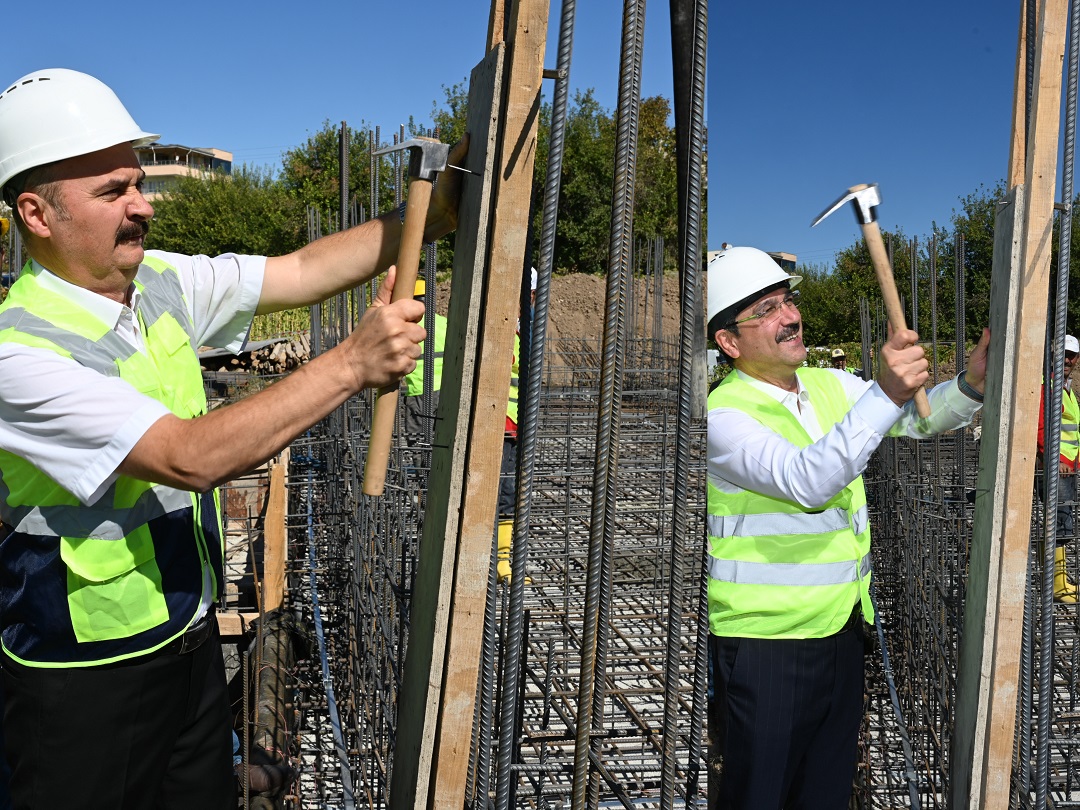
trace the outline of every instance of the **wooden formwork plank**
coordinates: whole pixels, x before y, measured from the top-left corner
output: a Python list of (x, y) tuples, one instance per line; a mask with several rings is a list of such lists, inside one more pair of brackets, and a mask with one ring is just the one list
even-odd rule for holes
[[(994, 640), (996, 635), (1008, 503), (1004, 495), (1008, 485), (1009, 445), (1006, 435), (1013, 420), (1012, 397), (993, 393), (1016, 390), (1016, 362), (1005, 362), (1005, 357), (1015, 357), (1018, 337), (1011, 317), (991, 318), (991, 355), (988, 368), (974, 518), (957, 691), (957, 706), (951, 766), (952, 808), (978, 807), (986, 787), (982, 778), (974, 774), (975, 763), (984, 762), (990, 731)], [(1023, 185), (1012, 189), (995, 217), (991, 313), (1015, 313), (1020, 309), (1022, 296), (1020, 266), (1024, 200)], [(1018, 589), (1022, 609), (1023, 585)], [(1030, 500), (1030, 483), (1026, 494)]]
[(218, 612), (216, 616), (220, 636), (224, 639), (235, 639), (243, 636), (255, 621), (259, 619), (260, 614), (248, 612), (243, 613), (229, 612)]
[(263, 527), (263, 571), (261, 611), (265, 613), (282, 606), (284, 599), (284, 584), (287, 555), (287, 535), (286, 531), (287, 497), (286, 489), (290, 452), (287, 447), (271, 466), (268, 498)]
[(1025, 179), (1026, 141), (1025, 142), (1027, 107), (1026, 99), (1027, 91), (1026, 68), (1027, 32), (1027, 0), (1019, 0), (1020, 8), (1019, 32), (1014, 83), (1013, 114), (1008, 169), (1006, 181), (1008, 189), (1023, 184)]
[(488, 50), (505, 41), (505, 33), (507, 18), (506, 7), (509, 0), (492, 0), (489, 13), (489, 18), (487, 38), (487, 46)]
[(484, 614), (495, 522), (504, 428), (528, 228), (549, 10), (549, 0), (516, 0), (511, 13), (496, 163), (498, 172), (491, 208), (491, 227), (483, 299), (482, 340), (478, 357), (457, 556), (443, 686), (428, 808), (464, 806), (472, 722), (482, 650)]
[[(951, 806), (1006, 810), (1009, 801), (1032, 500), (1031, 483), (1034, 475), (1042, 364), (1030, 361), (1043, 355), (1047, 309), (1067, 5), (1066, 0), (1040, 0), (1037, 16), (1036, 58), (1023, 187), (1014, 187), (995, 227), (991, 320), (992, 337), (986, 389), (987, 402), (983, 435), (957, 695), (956, 738), (951, 763)], [(1022, 127), (1025, 116), (1016, 112), (1013, 123)], [(1016, 92), (1018, 103), (1027, 94)]]
[(480, 331), (481, 311), (492, 193), (496, 175), (495, 156), (505, 48), (499, 44), (471, 73), (466, 125), (470, 145), (465, 168), (474, 173), (463, 176), (441, 387), (424, 524), (410, 616), (410, 634), (397, 710), (397, 734), (391, 780), (390, 807), (399, 810), (426, 808), (441, 693), (463, 493)]

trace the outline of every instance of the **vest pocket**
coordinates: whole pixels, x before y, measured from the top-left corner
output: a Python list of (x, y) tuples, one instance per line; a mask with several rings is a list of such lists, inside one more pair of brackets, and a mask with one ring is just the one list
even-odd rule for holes
[(122, 540), (109, 540), (61, 537), (60, 554), (67, 567), (67, 583), (68, 605), (74, 633), (78, 642), (100, 641), (127, 638), (160, 625), (168, 620), (168, 610), (162, 588), (161, 575), (155, 557), (153, 540), (147, 526), (142, 525)]

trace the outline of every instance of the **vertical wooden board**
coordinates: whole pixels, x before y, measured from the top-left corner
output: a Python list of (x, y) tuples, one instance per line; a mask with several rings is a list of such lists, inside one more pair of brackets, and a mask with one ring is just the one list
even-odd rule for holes
[[(1041, 365), (1029, 359), (1042, 356), (1045, 339), (1056, 171), (1067, 4), (1064, 0), (1039, 0), (1034, 82), (1026, 147), (1025, 176), (1019, 249), (1017, 293), (1009, 303), (1012, 309), (998, 310), (995, 320), (1010, 319), (999, 327), (1014, 330), (1015, 341), (992, 362), (1004, 364), (1000, 388), (987, 378), (989, 397), (1009, 398), (1009, 418), (994, 432), (1004, 444), (988, 462), (1003, 465), (1003, 471), (995, 471), (995, 483), (1001, 484), (993, 507), (1000, 515), (1000, 535), (982, 537), (976, 542), (1001, 543), (996, 578), (990, 564), (979, 570), (972, 567), (969, 582), (978, 577), (988, 580), (975, 589), (976, 599), (984, 586), (987, 594), (982, 633), (965, 626), (960, 672), (967, 692), (963, 695), (965, 736), (973, 770), (967, 801), (952, 806), (1005, 810), (1009, 807), (1011, 773), (1031, 511), (1031, 484), (1034, 473)], [(969, 666), (978, 669), (978, 689), (972, 686)], [(953, 773), (963, 779), (961, 763), (955, 761)], [(984, 523), (976, 526), (986, 532), (994, 531)], [(995, 240), (995, 273), (999, 265)], [(958, 733), (961, 720), (958, 706)]]
[(1006, 182), (1008, 188), (1024, 184), (1024, 162), (1026, 154), (1025, 127), (1027, 113), (1026, 60), (1026, 34), (1027, 4), (1026, 0), (1019, 0), (1020, 12), (1019, 33), (1014, 87), (1013, 110), (1008, 169)]
[(491, 0), (491, 5), (489, 13), (489, 18), (487, 40), (488, 50), (505, 41), (506, 12), (506, 5), (509, 0)]
[(287, 447), (271, 467), (269, 493), (264, 521), (263, 538), (264, 542), (263, 557), (263, 595), (261, 607), (263, 613), (279, 608), (283, 604), (285, 571), (287, 555), (286, 528), (287, 498), (286, 484), (290, 452)]
[[(1021, 234), (1024, 203), (1023, 186), (1011, 190), (995, 218), (991, 296), (991, 342), (987, 378), (972, 540), (958, 676), (954, 739), (950, 764), (950, 808), (980, 807), (985, 788), (981, 775), (989, 729), (991, 679), (999, 597), (999, 582), (1005, 519), (1009, 443), (1006, 437), (1012, 418), (1012, 397), (1003, 393), (1015, 389), (1018, 350), (1014, 316), (1020, 309), (1021, 291)], [(980, 775), (976, 776), (975, 763), (979, 763)], [(1019, 594), (1022, 605), (1023, 587)]]
[(510, 24), (511, 38), (504, 80), (503, 124), (500, 128), (497, 189), (492, 206), (488, 271), (485, 280), (483, 339), (478, 360), (472, 428), (469, 439), (466, 489), (463, 498), (453, 602), (440, 714), (429, 808), (460, 807), (464, 803), (473, 716), (481, 654), (486, 590), (493, 538), (505, 418), (523, 264), (525, 256), (548, 15), (548, 0), (519, 0), (514, 5)]
[(498, 45), (471, 73), (466, 128), (470, 141), (466, 168), (477, 174), (463, 176), (439, 407), (437, 415), (424, 526), (410, 616), (410, 634), (398, 707), (398, 729), (391, 774), (390, 807), (396, 810), (427, 806), (434, 736), (440, 700), (465, 469), (480, 322), (478, 303), (482, 295), (492, 188), (495, 182), (496, 137), (505, 48)]

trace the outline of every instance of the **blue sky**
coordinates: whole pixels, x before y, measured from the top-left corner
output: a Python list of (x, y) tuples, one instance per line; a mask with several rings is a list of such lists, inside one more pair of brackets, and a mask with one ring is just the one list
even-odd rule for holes
[[(854, 217), (842, 211), (811, 231), (810, 220), (851, 184), (877, 181), (882, 189), (881, 226), (920, 235), (948, 221), (960, 197), (1001, 177), (1006, 166), (1019, 0), (909, 0), (906, 4), (773, 2), (752, 3), (710, 0), (707, 113), (709, 130), (709, 247), (726, 241), (797, 253), (802, 261), (822, 263), (858, 238)], [(199, 7), (144, 7), (128, 22), (85, 3), (62, 0), (51, 5), (47, 40), (33, 34), (44, 25), (40, 11), (19, 3), (5, 11), (6, 42), (0, 52), (0, 83), (45, 66), (71, 67), (94, 74), (114, 88), (143, 128), (162, 133), (162, 141), (232, 150), (237, 163), (279, 165), (281, 152), (302, 143), (326, 121), (381, 126), (385, 139), (411, 116), (428, 123), (433, 103), (443, 100), (443, 87), (464, 80), (483, 54), (489, 4), (480, 0), (455, 4), (418, 0), (409, 4), (234, 2), (199, 11)], [(594, 88), (599, 102), (611, 111), (616, 103), (622, 2), (578, 1), (571, 81), (574, 89)], [(643, 94), (671, 96), (671, 65), (667, 2), (647, 3)], [(546, 66), (555, 67), (560, 3), (552, 3)]]
[(860, 238), (853, 214), (840, 210), (811, 231), (810, 222), (850, 185), (878, 182), (883, 196), (878, 219), (885, 230), (902, 228), (908, 236), (930, 233), (932, 220), (947, 226), (960, 197), (1002, 178), (1006, 171), (1020, 0), (909, 0), (903, 3), (810, 3), (796, 2), (744, 3), (710, 0), (708, 61), (709, 191), (709, 248), (717, 249), (722, 241), (796, 253), (802, 262), (830, 264), (834, 254)]
[[(483, 0), (455, 3), (414, 0), (404, 4), (371, 2), (228, 2), (220, 4), (120, 7), (104, 10), (98, 5), (63, 0), (49, 5), (49, 20), (32, 4), (14, 4), (4, 12), (5, 43), (0, 50), (0, 82), (7, 83), (41, 67), (67, 67), (94, 74), (114, 89), (142, 128), (161, 133), (163, 142), (232, 150), (236, 163), (280, 165), (280, 153), (303, 142), (326, 121), (380, 126), (385, 140), (413, 115), (420, 123), (429, 123), (433, 103), (444, 98), (443, 88), (464, 80), (484, 55), (489, 4)], [(618, 63), (622, 3), (578, 1), (571, 82), (575, 89), (595, 88), (599, 102), (613, 111), (617, 97)], [(643, 93), (671, 96), (671, 61), (667, 3), (653, 2), (647, 12)], [(546, 67), (555, 67), (560, 4), (557, 0), (551, 6)]]

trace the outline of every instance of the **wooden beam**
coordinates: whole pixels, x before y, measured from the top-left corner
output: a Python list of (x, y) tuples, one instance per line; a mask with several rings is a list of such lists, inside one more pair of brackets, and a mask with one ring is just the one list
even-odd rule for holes
[(261, 609), (264, 613), (281, 607), (284, 600), (284, 584), (287, 555), (287, 535), (286, 531), (287, 497), (286, 488), (290, 451), (287, 447), (280, 455), (277, 461), (271, 464), (268, 499), (263, 524), (263, 581)]
[(487, 47), (489, 51), (499, 44), (504, 42), (506, 38), (506, 30), (507, 18), (506, 7), (508, 0), (491, 0), (487, 38)]
[(499, 130), (496, 187), (492, 203), (488, 266), (484, 278), (483, 338), (478, 358), (458, 548), (442, 696), (436, 736), (431, 793), (427, 808), (462, 807), (465, 797), (473, 715), (482, 650), (483, 622), (494, 532), (504, 429), (520, 295), (526, 250), (549, 10), (549, 0), (516, 0), (511, 14), (509, 50), (503, 80), (502, 123)]
[[(1048, 297), (1067, 4), (1064, 0), (1039, 0), (1035, 74), (1026, 147), (1024, 185), (1013, 188), (995, 226), (991, 319), (992, 339), (986, 389), (987, 397), (958, 683), (955, 745), (951, 765), (951, 806), (1004, 810), (1009, 807), (1010, 783), (1032, 503), (1031, 488), (1035, 465), (1037, 428), (1040, 405), (1041, 364), (1030, 361), (1043, 355)], [(1014, 115), (1014, 126), (1023, 126), (1023, 116)]]
[(1014, 97), (1009, 159), (1007, 178), (1007, 189), (1024, 183), (1025, 175), (1026, 145), (1025, 138), (1026, 130), (1027, 108), (1026, 56), (1027, 44), (1027, 0), (1019, 0), (1020, 8), (1020, 17), (1016, 67), (1014, 81)]
[(234, 639), (243, 636), (254, 622), (260, 618), (260, 614), (249, 612), (245, 613), (219, 612), (216, 615), (220, 636), (224, 639), (230, 638)]
[(475, 173), (463, 177), (442, 378), (423, 531), (410, 615), (410, 635), (406, 653), (402, 689), (398, 698), (398, 729), (393, 761), (389, 806), (395, 810), (427, 807), (451, 604), (466, 459), (480, 337), (480, 307), (476, 304), (482, 300), (491, 202), (496, 173), (495, 159), (505, 48), (499, 44), (471, 73), (466, 129), (471, 141), (465, 167)]
[[(952, 795), (948, 806), (958, 808), (979, 807), (987, 789), (985, 773), (975, 774), (975, 764), (984, 762), (991, 732), (993, 656), (996, 643), (1003, 560), (1008, 554), (1005, 547), (1008, 475), (1010, 446), (1006, 437), (1014, 418), (1012, 397), (993, 393), (1016, 390), (1017, 364), (1005, 360), (1016, 356), (1018, 336), (1011, 317), (994, 317), (993, 313), (1015, 313), (1021, 310), (1021, 239), (1024, 202), (1023, 185), (1012, 189), (997, 213), (994, 230), (991, 317), (992, 333), (975, 504), (973, 534), (958, 676), (957, 701), (953, 748), (950, 762)], [(1019, 598), (1022, 612), (1025, 587), (1022, 581), (1009, 598)], [(1012, 565), (1006, 567), (1005, 580), (1013, 580)], [(1026, 565), (1027, 536), (1022, 543)], [(1030, 485), (1026, 496), (1030, 502)]]

